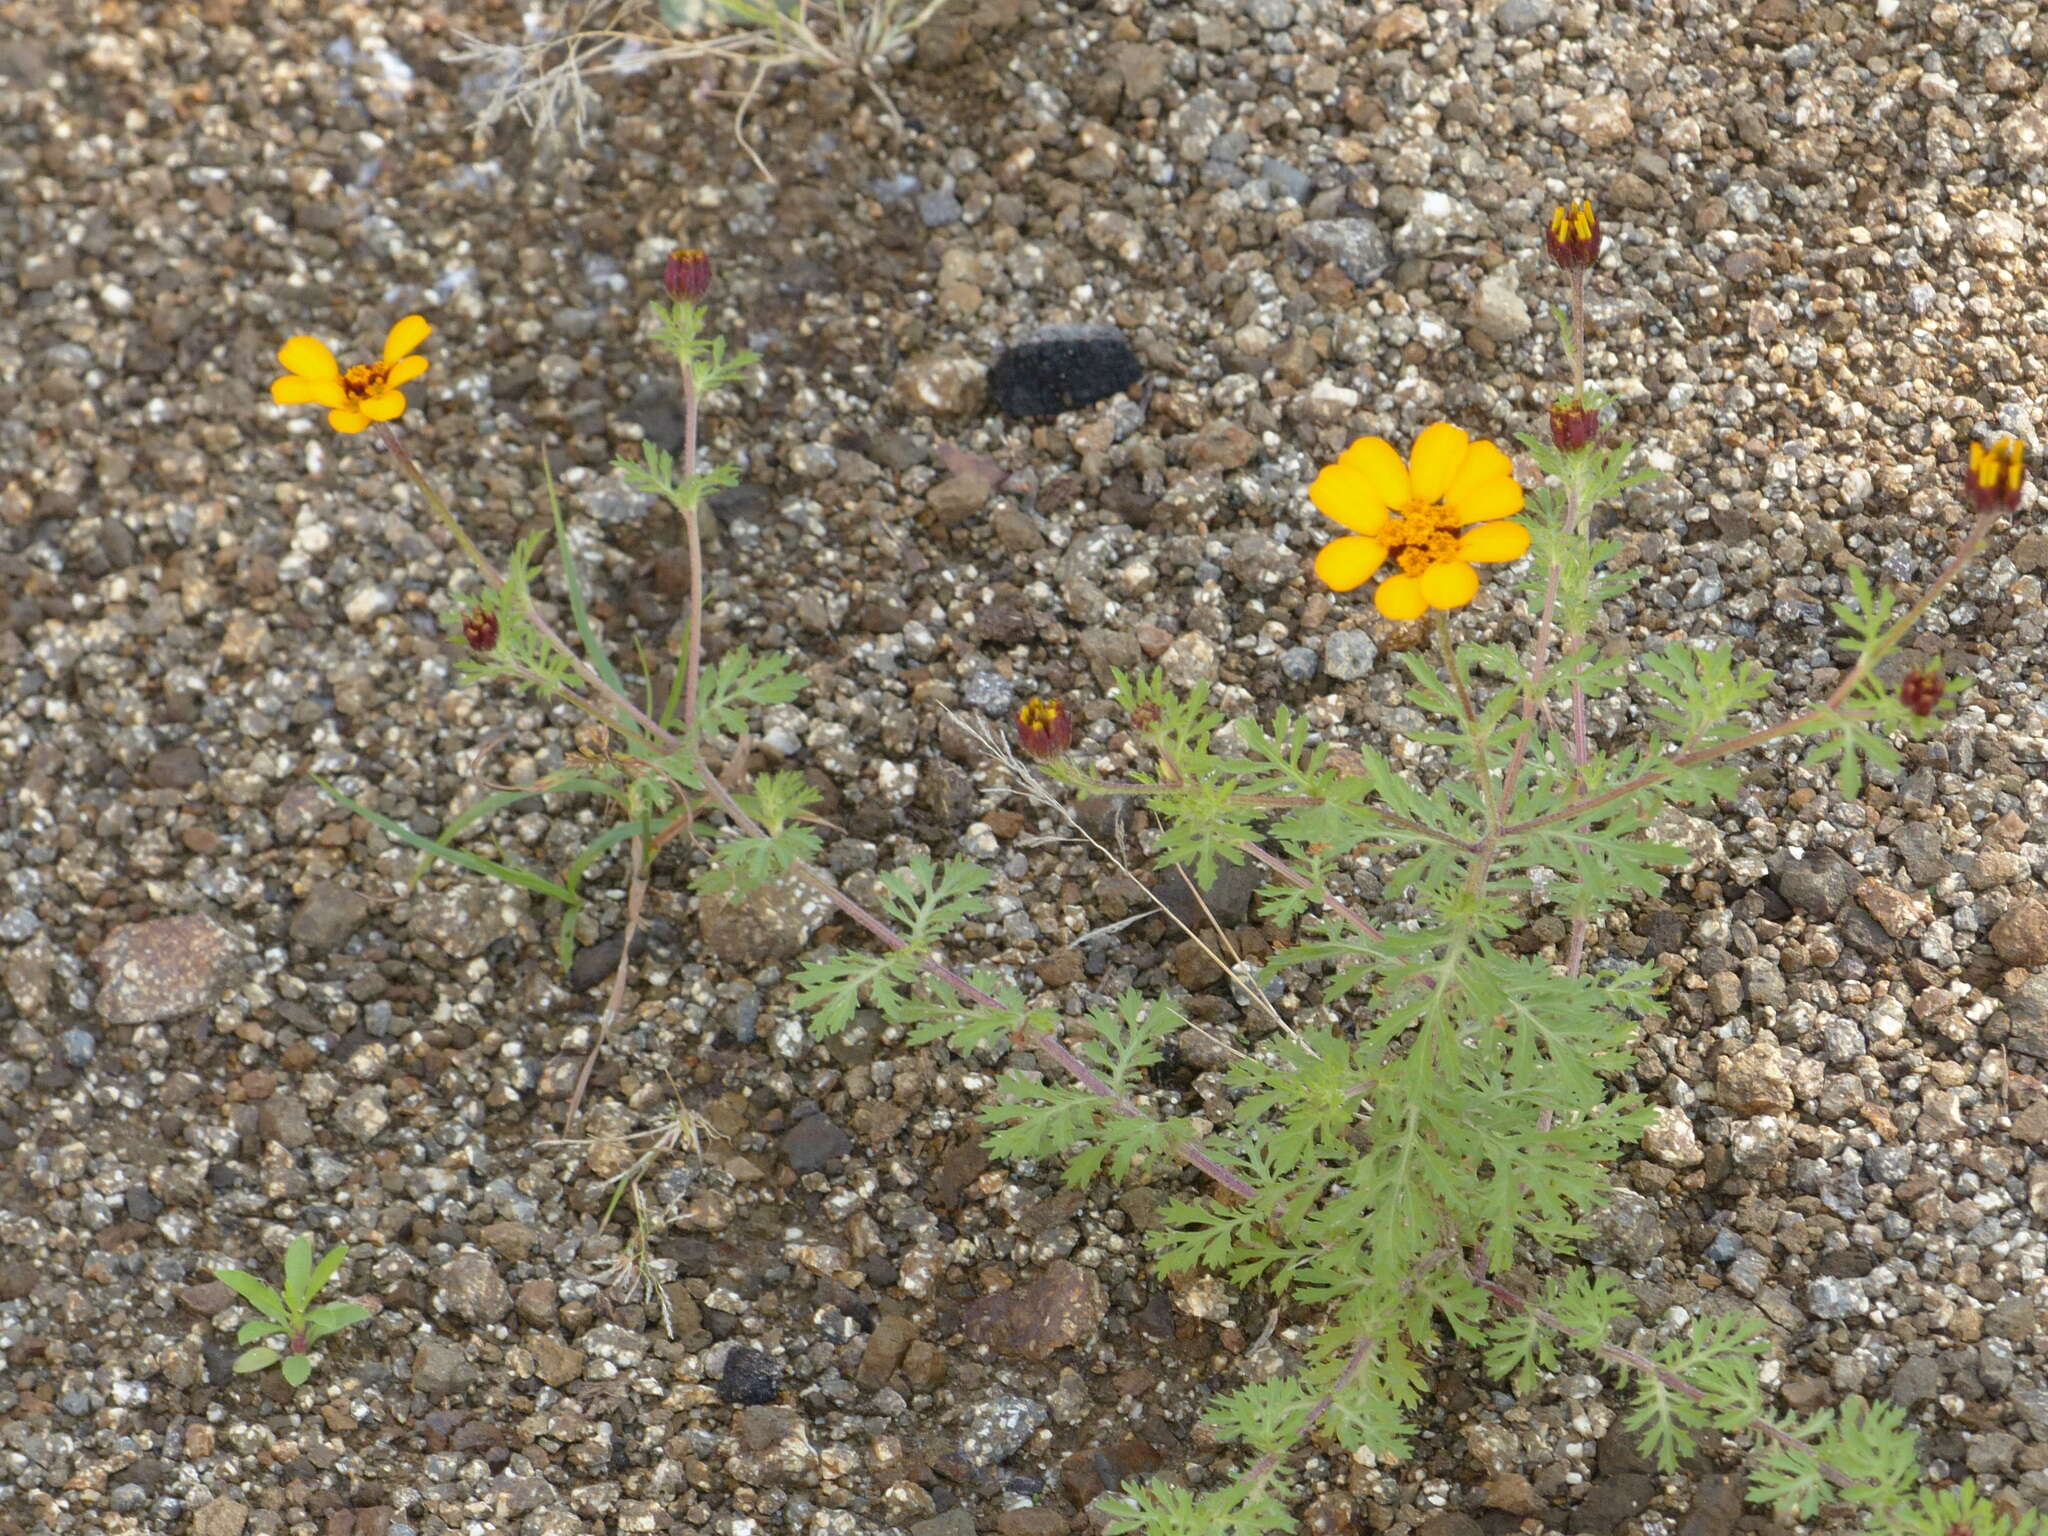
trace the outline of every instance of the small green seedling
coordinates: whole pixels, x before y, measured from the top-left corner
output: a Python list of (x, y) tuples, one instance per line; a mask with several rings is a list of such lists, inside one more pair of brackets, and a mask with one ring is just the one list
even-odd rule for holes
[(314, 1265), (312, 1238), (302, 1234), (293, 1240), (284, 1254), (284, 1294), (245, 1271), (217, 1267), (213, 1273), (262, 1315), (244, 1322), (235, 1335), (239, 1344), (282, 1335), (283, 1345), (263, 1345), (245, 1350), (234, 1362), (235, 1374), (253, 1373), (279, 1363), (284, 1378), (294, 1387), (305, 1384), (315, 1360), (310, 1348), (324, 1337), (372, 1315), (370, 1309), (349, 1301), (312, 1306), (313, 1300), (338, 1271), (348, 1252), (347, 1244), (338, 1244)]

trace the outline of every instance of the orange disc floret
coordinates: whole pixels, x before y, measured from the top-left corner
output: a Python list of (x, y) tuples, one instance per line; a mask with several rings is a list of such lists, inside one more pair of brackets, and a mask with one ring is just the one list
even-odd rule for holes
[(2019, 507), (2024, 480), (2026, 449), (2020, 439), (2004, 435), (1989, 444), (1978, 442), (1971, 443), (1964, 489), (1966, 499), (1976, 511), (2013, 511)]
[(360, 433), (373, 422), (395, 421), (407, 407), (402, 387), (428, 370), (429, 362), (415, 352), (431, 332), (430, 324), (420, 315), (409, 315), (391, 326), (381, 359), (342, 370), (332, 352), (320, 341), (306, 335), (291, 337), (276, 355), (288, 374), (272, 382), (272, 400), (279, 405), (316, 404), (328, 409), (330, 426), (344, 434)]
[(1432, 609), (1453, 610), (1469, 604), (1479, 588), (1475, 564), (1512, 562), (1527, 552), (1531, 538), (1525, 526), (1509, 520), (1523, 508), (1523, 494), (1506, 453), (1490, 442), (1471, 440), (1460, 428), (1437, 422), (1418, 435), (1407, 462), (1385, 438), (1357, 439), (1334, 464), (1322, 470), (1308, 493), (1316, 508), (1351, 532), (1324, 545), (1315, 561), (1316, 576), (1335, 591), (1351, 591), (1392, 565), (1374, 593), (1375, 608), (1388, 619), (1414, 620)]

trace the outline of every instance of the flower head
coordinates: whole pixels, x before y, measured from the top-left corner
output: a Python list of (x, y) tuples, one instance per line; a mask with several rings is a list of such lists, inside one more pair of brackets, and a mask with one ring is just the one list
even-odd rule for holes
[(272, 382), (272, 400), (279, 405), (316, 404), (328, 408), (330, 426), (344, 434), (359, 433), (372, 423), (396, 420), (407, 408), (402, 386), (424, 373), (430, 364), (414, 353), (432, 329), (420, 315), (408, 315), (390, 328), (381, 360), (341, 369), (332, 352), (318, 340), (303, 335), (290, 338), (276, 355), (288, 375)]
[(480, 607), (472, 610), (463, 618), (461, 628), (464, 639), (473, 653), (483, 654), (492, 651), (496, 646), (499, 635), (499, 624), (496, 615), (487, 609)]
[(1921, 718), (1931, 717), (1944, 697), (1946, 686), (1938, 665), (1930, 664), (1925, 667), (1907, 674), (1901, 681), (1898, 694), (1899, 700), (1910, 713)]
[(1554, 402), (1550, 408), (1550, 428), (1553, 444), (1563, 452), (1577, 452), (1591, 445), (1598, 436), (1600, 428), (1600, 412), (1576, 395)]
[(1418, 435), (1406, 464), (1392, 445), (1378, 436), (1359, 439), (1317, 477), (1308, 494), (1319, 510), (1352, 532), (1325, 545), (1315, 560), (1316, 575), (1335, 591), (1352, 591), (1391, 562), (1395, 568), (1374, 591), (1375, 607), (1387, 618), (1412, 621), (1431, 609), (1452, 610), (1469, 604), (1479, 588), (1474, 563), (1508, 563), (1521, 557), (1530, 548), (1529, 530), (1509, 519), (1523, 507), (1523, 495), (1506, 454), (1492, 443), (1472, 440), (1456, 426), (1436, 422)]
[(700, 248), (684, 247), (671, 251), (664, 270), (664, 286), (672, 299), (693, 302), (701, 300), (708, 291), (712, 276), (712, 267), (708, 253)]
[(1597, 262), (1602, 242), (1602, 230), (1590, 200), (1581, 198), (1568, 205), (1556, 206), (1545, 234), (1546, 249), (1552, 260), (1568, 272), (1579, 272), (1589, 269)]
[(1972, 442), (1963, 491), (1966, 499), (1976, 511), (2012, 511), (2018, 509), (2024, 479), (2026, 452), (2024, 444), (2013, 436), (2003, 436), (1988, 444)]
[(1019, 748), (1034, 759), (1048, 759), (1066, 750), (1073, 740), (1073, 719), (1061, 700), (1032, 696), (1017, 711), (1018, 740)]

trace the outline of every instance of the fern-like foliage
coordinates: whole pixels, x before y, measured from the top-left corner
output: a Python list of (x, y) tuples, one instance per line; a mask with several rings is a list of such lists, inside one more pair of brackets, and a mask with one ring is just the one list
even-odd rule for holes
[(738, 833), (713, 845), (711, 864), (697, 875), (694, 884), (704, 892), (745, 892), (760, 889), (784, 877), (799, 864), (815, 859), (822, 846), (819, 834), (798, 819), (820, 798), (820, 792), (799, 773), (781, 772), (757, 776), (751, 789), (734, 798), (760, 830), (758, 834)]
[(1113, 1009), (1092, 1009), (1086, 1017), (1093, 1036), (1076, 1044), (1075, 1052), (1101, 1075), (1109, 1094), (1062, 1082), (1049, 1083), (1018, 1072), (1004, 1074), (996, 1101), (983, 1109), (983, 1120), (996, 1127), (988, 1139), (990, 1150), (1010, 1158), (1064, 1157), (1064, 1181), (1078, 1188), (1102, 1171), (1120, 1179), (1168, 1157), (1191, 1133), (1184, 1122), (1164, 1121), (1134, 1110), (1131, 1100), (1144, 1092), (1144, 1075), (1163, 1059), (1162, 1046), (1185, 1027), (1185, 1020), (1175, 1008), (1126, 991)]
[(795, 975), (797, 1004), (811, 1013), (813, 1030), (832, 1035), (848, 1027), (864, 998), (892, 1022), (914, 1016), (918, 985), (926, 960), (953, 926), (986, 910), (987, 902), (978, 894), (992, 878), (986, 870), (962, 860), (938, 864), (920, 855), (901, 869), (880, 876), (884, 910), (902, 941), (899, 947), (808, 961)]

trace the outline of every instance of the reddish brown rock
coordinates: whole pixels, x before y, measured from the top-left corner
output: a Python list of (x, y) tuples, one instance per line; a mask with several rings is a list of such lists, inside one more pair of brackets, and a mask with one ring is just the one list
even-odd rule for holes
[(115, 930), (94, 954), (103, 979), (95, 1005), (102, 1018), (113, 1024), (151, 1023), (201, 1011), (216, 1003), (237, 977), (242, 944), (229, 930), (209, 916), (196, 914), (127, 925)]
[(1080, 1344), (1093, 1337), (1104, 1316), (1107, 1303), (1102, 1283), (1094, 1274), (1065, 1261), (1055, 1261), (1040, 1278), (1030, 1284), (981, 1298), (969, 1308), (965, 1319), (967, 1337), (1001, 1354), (1042, 1361), (1058, 1350)]

